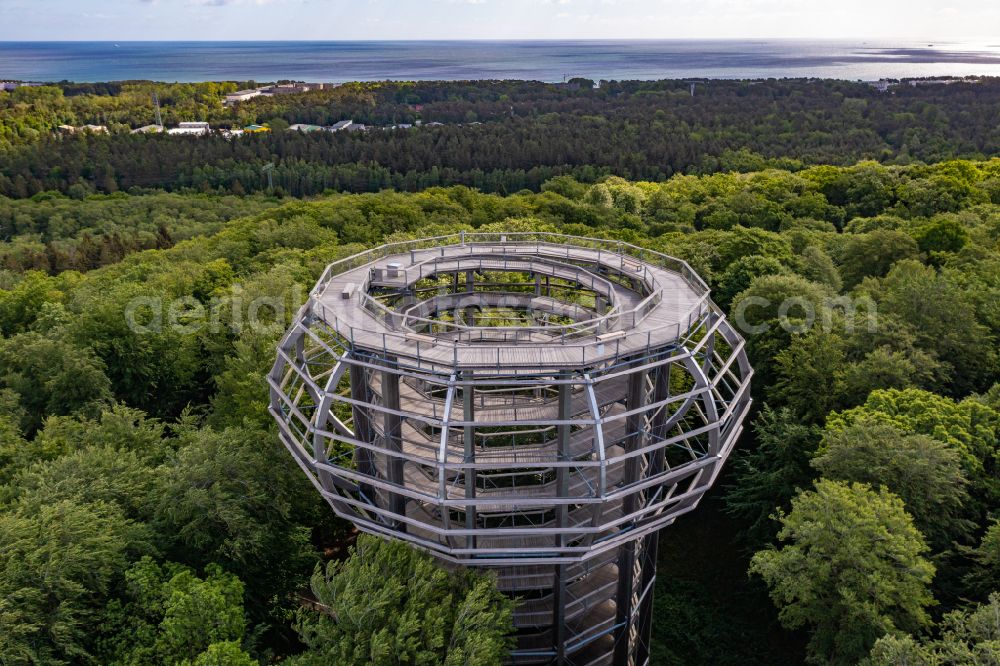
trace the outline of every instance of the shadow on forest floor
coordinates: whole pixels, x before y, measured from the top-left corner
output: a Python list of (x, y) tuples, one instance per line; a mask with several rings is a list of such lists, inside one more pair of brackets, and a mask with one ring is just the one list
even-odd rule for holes
[(680, 518), (660, 533), (657, 577), (653, 614), (651, 665), (658, 666), (671, 664), (698, 665), (801, 664), (804, 660), (805, 637), (799, 633), (786, 631), (778, 623), (776, 612), (761, 581), (748, 581), (747, 571), (749, 559), (738, 539), (739, 523), (724, 512), (720, 487), (725, 483), (724, 473), (696, 510)]

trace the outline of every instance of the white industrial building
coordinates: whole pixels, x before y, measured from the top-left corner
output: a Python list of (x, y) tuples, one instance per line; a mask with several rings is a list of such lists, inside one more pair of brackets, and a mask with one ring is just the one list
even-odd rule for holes
[(257, 96), (261, 96), (261, 91), (258, 89), (248, 89), (231, 93), (226, 95), (225, 104), (231, 104), (245, 101)]
[(167, 130), (167, 133), (173, 135), (204, 135), (210, 133), (210, 128), (209, 123), (200, 121), (179, 122), (178, 127)]

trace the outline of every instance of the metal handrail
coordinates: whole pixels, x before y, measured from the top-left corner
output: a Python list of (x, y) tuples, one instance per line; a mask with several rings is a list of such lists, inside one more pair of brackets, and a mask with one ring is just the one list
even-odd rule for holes
[[(618, 313), (618, 305), (602, 316), (568, 324), (541, 326), (508, 326), (483, 328), (419, 316), (408, 312), (400, 312), (385, 305), (369, 294), (363, 292), (360, 296), (364, 308), (395, 330), (412, 329), (412, 323), (423, 324), (434, 327), (441, 327), (471, 337), (488, 331), (495, 340), (495, 335), (511, 333), (516, 341), (535, 333), (541, 333), (562, 338), (575, 337), (601, 330), (601, 324), (617, 319), (623, 315), (636, 312), (636, 309)], [(400, 327), (396, 327), (394, 321), (397, 317), (400, 321)], [(604, 328), (609, 328), (614, 324), (609, 324)]]
[[(353, 341), (354, 327), (329, 314), (328, 310), (318, 297), (326, 288), (332, 278), (345, 272), (371, 264), (378, 259), (411, 251), (456, 246), (466, 246), (470, 241), (521, 246), (534, 244), (537, 248), (554, 240), (559, 244), (602, 251), (606, 247), (612, 247), (623, 263), (626, 256), (637, 259), (641, 262), (653, 262), (663, 268), (681, 276), (700, 298), (677, 322), (660, 326), (654, 332), (661, 333), (672, 328), (676, 339), (706, 312), (715, 307), (708, 299), (710, 290), (701, 278), (682, 260), (648, 249), (621, 242), (550, 233), (521, 232), (484, 234), (486, 233), (462, 233), (386, 244), (345, 258), (332, 263), (326, 268), (303, 310), (310, 309), (324, 319), (336, 334)], [(496, 347), (496, 339), (481, 345), (469, 342), (439, 338), (432, 342), (423, 342), (409, 338), (407, 334), (389, 331), (381, 333), (383, 353), (389, 354), (389, 339), (400, 345), (395, 354), (405, 349), (404, 355), (415, 358), (420, 364), (422, 347), (443, 345), (452, 347), (456, 362), (460, 348)], [(579, 350), (581, 363), (600, 358), (617, 357), (624, 338), (608, 343), (594, 340), (573, 344), (566, 343), (561, 337), (563, 350)], [(663, 297), (662, 290), (653, 293), (635, 308), (641, 315), (633, 320), (632, 326), (643, 319)], [(645, 331), (646, 347), (651, 344), (654, 331)], [(498, 366), (503, 364), (500, 348), (496, 348)], [(511, 237), (519, 239), (532, 238), (531, 243), (520, 240), (510, 241)], [(634, 350), (634, 344), (626, 344), (626, 350)]]
[(661, 267), (681, 274), (699, 295), (709, 292), (709, 287), (687, 262), (654, 250), (624, 242), (548, 232), (532, 232), (488, 233), (463, 231), (459, 233), (384, 244), (379, 246), (336, 261), (327, 266), (314, 290), (325, 287), (331, 278), (342, 273), (394, 254), (404, 254), (412, 250), (435, 248), (458, 243), (462, 245), (490, 240), (495, 244), (527, 244), (521, 241), (511, 243), (508, 239), (533, 237), (536, 245), (543, 243), (597, 249), (607, 246), (614, 249), (613, 253), (631, 257), (645, 263), (655, 263)]
[[(556, 338), (559, 334), (573, 336), (595, 330), (598, 324), (607, 321), (609, 329), (617, 321), (620, 306), (616, 305), (600, 318), (588, 318), (594, 312), (576, 304), (559, 303), (573, 313), (565, 315), (574, 321), (567, 324), (491, 326), (487, 327), (471, 326), (457, 322), (430, 318), (428, 311), (456, 309), (456, 304), (451, 302), (468, 295), (463, 293), (438, 295), (424, 301), (390, 312), (401, 320), (397, 330), (419, 331), (415, 325), (425, 325), (437, 335), (457, 335), (466, 342), (475, 338), (504, 341), (509, 339), (520, 340), (535, 333), (542, 333)], [(537, 297), (531, 295), (509, 292), (487, 292), (478, 294), (491, 307), (532, 308), (531, 304), (518, 304), (488, 301), (500, 301), (504, 298), (523, 297), (521, 301), (534, 301)], [(382, 310), (388, 308), (375, 299), (375, 303)], [(365, 308), (370, 299), (364, 298)], [(391, 315), (384, 312), (384, 316), (387, 320)]]
[[(491, 339), (495, 340), (497, 334), (511, 331), (515, 340), (519, 340), (534, 333), (559, 336), (563, 339), (610, 329), (620, 315), (631, 313), (635, 310), (617, 313), (619, 306), (613, 302), (614, 287), (610, 282), (573, 265), (551, 264), (572, 271), (577, 275), (583, 274), (585, 278), (589, 278), (589, 289), (596, 289), (597, 283), (603, 283), (604, 292), (613, 306), (609, 311), (600, 316), (568, 324), (549, 326), (528, 326), (490, 327)], [(443, 327), (471, 337), (478, 335), (482, 337), (481, 329), (452, 322), (431, 319), (414, 314), (402, 313), (390, 308), (368, 293), (368, 284), (363, 284), (359, 290), (362, 306), (392, 328), (396, 329), (395, 320), (399, 318), (401, 328), (410, 328), (409, 322), (431, 326)], [(405, 281), (411, 282), (439, 272), (439, 269), (427, 269), (428, 265), (436, 265), (445, 259), (454, 261), (456, 257), (439, 257), (421, 263), (416, 276), (406, 276)], [(504, 267), (517, 266), (522, 263), (531, 268), (533, 264), (528, 257), (519, 257), (512, 263), (508, 263), (505, 256), (502, 263)], [(481, 270), (485, 262), (492, 261), (501, 263), (496, 259), (480, 258), (479, 263)], [(581, 284), (585, 284), (583, 279), (576, 277)]]
[[(403, 334), (391, 332), (382, 332), (382, 355), (404, 356), (414, 359), (418, 364), (422, 363), (421, 352), (424, 347), (444, 346), (452, 348), (455, 363), (457, 364), (459, 349), (485, 347), (497, 352), (497, 366), (502, 367), (504, 363), (495, 341), (491, 344), (476, 345), (472, 343), (463, 343), (445, 338), (437, 338), (432, 342), (424, 342), (408, 338)], [(561, 348), (566, 351), (578, 350), (580, 354), (579, 364), (602, 359), (621, 357), (623, 338), (610, 342), (592, 341), (573, 344), (562, 343)], [(679, 322), (662, 326), (655, 331), (659, 333), (665, 330), (673, 329), (671, 336), (679, 340), (683, 332), (690, 329), (701, 317), (705, 313), (713, 308), (713, 304), (706, 304), (707, 295), (701, 298)], [(335, 334), (353, 342), (354, 338), (354, 327), (344, 323), (335, 317), (331, 318), (325, 305), (317, 300), (310, 303), (312, 311), (323, 319)], [(646, 348), (653, 346), (653, 331), (649, 330), (644, 334)], [(638, 346), (626, 345), (625, 350), (630, 353), (642, 349), (642, 343)], [(390, 351), (389, 340), (399, 343), (398, 347)], [(428, 362), (435, 363), (432, 359), (424, 359)]]
[[(533, 333), (541, 333), (558, 336), (562, 339), (572, 338), (597, 332), (610, 330), (620, 319), (633, 314), (632, 324), (633, 326), (644, 318), (662, 299), (662, 289), (657, 289), (631, 310), (616, 312), (617, 305), (603, 315), (586, 320), (557, 326), (543, 326), (491, 327), (489, 336), (485, 336), (477, 327), (466, 326), (453, 322), (445, 322), (407, 314), (402, 321), (402, 327), (406, 328), (409, 321), (430, 326), (437, 326), (464, 333), (470, 338), (477, 337), (482, 338), (486, 337), (495, 342), (508, 339), (497, 340), (497, 336), (504, 331), (510, 331), (514, 340), (522, 340)], [(448, 240), (451, 236), (439, 236), (431, 239), (384, 245), (342, 260), (351, 264), (350, 268), (335, 272), (330, 270), (337, 262), (328, 267), (329, 274), (325, 274), (321, 281), (324, 285), (335, 276), (366, 264), (354, 265), (357, 258), (371, 254), (380, 255), (366, 263), (372, 263), (379, 258), (401, 254), (406, 252), (394, 252), (387, 254), (380, 251), (391, 246), (402, 245), (410, 251), (417, 249), (427, 249), (427, 247), (413, 248), (412, 243), (423, 244), (427, 241)], [(380, 317), (383, 322), (391, 325), (398, 313), (387, 307), (367, 293), (367, 286), (359, 290), (363, 307), (371, 311), (380, 309), (381, 313), (372, 313)], [(416, 280), (425, 277), (425, 267), (429, 264), (436, 264), (441, 258), (433, 258), (428, 262), (423, 262), (418, 270)], [(648, 272), (645, 266), (641, 266), (644, 278)], [(600, 280), (608, 285), (609, 293), (613, 293), (607, 280)], [(430, 246), (444, 249), (450, 245)], [(593, 288), (594, 276), (591, 276), (591, 288)], [(522, 246), (526, 244), (518, 242), (514, 245)], [(436, 270), (430, 270), (427, 274), (434, 274)], [(562, 234), (545, 234), (550, 235), (563, 236)], [(475, 234), (476, 237), (488, 234)], [(535, 248), (540, 245), (536, 241)], [(503, 243), (510, 243), (504, 239)], [(524, 256), (518, 259), (525, 260)], [(669, 259), (673, 258), (660, 255)], [(569, 238), (577, 237), (564, 236)], [(581, 270), (576, 272), (586, 272)], [(655, 284), (654, 280), (649, 280)]]
[[(530, 305), (540, 301), (552, 301), (570, 314), (560, 315), (571, 319), (575, 322), (583, 321), (594, 312), (578, 304), (565, 302), (546, 296), (537, 296), (523, 292), (481, 292), (476, 294), (488, 301), (494, 296), (501, 298), (492, 300), (511, 299), (507, 304), (490, 304), (491, 307), (526, 307), (511, 305), (514, 300), (528, 301)], [(455, 309), (459, 306), (452, 302), (470, 295), (463, 292), (459, 293), (438, 294), (419, 302), (411, 304), (397, 310), (401, 314), (408, 318), (426, 318), (432, 312)], [(536, 309), (547, 311), (545, 307), (537, 307)], [(612, 314), (610, 309), (607, 314)], [(618, 306), (613, 309), (617, 310)]]
[[(479, 270), (492, 270), (522, 267), (519, 264), (527, 264), (526, 268), (531, 269), (537, 263), (541, 265), (548, 265), (571, 272), (576, 280), (595, 292), (599, 283), (604, 292), (609, 298), (613, 296), (614, 288), (610, 281), (599, 277), (575, 265), (548, 261), (537, 261), (537, 255), (527, 257), (518, 255), (513, 260), (509, 260), (506, 254), (502, 255), (502, 260), (492, 256), (480, 256), (471, 254), (465, 257), (458, 256), (434, 257), (420, 264), (416, 276), (411, 278), (408, 274), (406, 280), (410, 283), (438, 273), (443, 271), (439, 268), (426, 269), (430, 266), (436, 266), (447, 261), (453, 261), (459, 264), (468, 261), (479, 261)], [(409, 273), (409, 267), (403, 271)], [(488, 264), (497, 264), (492, 267)], [(469, 270), (460, 268), (458, 270)]]

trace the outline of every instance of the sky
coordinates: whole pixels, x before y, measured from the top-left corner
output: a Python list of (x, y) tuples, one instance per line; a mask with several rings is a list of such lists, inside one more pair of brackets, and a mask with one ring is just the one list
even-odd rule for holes
[(159, 0), (0, 0), (0, 40), (298, 40), (439, 39), (580, 39), (767, 38), (927, 40), (997, 45), (1000, 41), (1000, 4), (992, 0)]

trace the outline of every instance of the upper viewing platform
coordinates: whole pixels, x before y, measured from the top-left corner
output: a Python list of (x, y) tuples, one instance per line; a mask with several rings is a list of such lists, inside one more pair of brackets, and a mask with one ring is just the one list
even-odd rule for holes
[(465, 233), (386, 245), (343, 259), (329, 266), (313, 292), (313, 314), (357, 348), (362, 348), (427, 369), (446, 367), (505, 369), (584, 366), (676, 342), (711, 306), (708, 287), (686, 263), (660, 253), (621, 242), (545, 233)]

